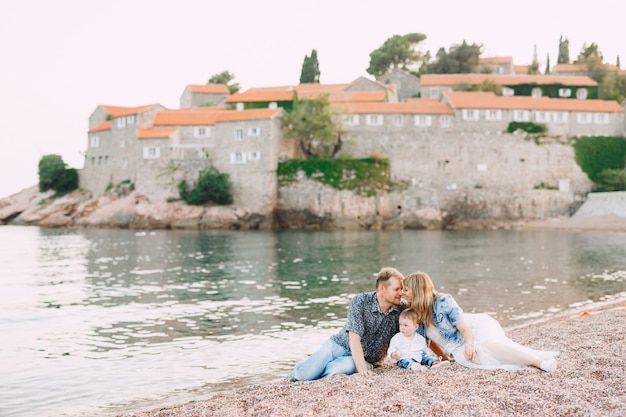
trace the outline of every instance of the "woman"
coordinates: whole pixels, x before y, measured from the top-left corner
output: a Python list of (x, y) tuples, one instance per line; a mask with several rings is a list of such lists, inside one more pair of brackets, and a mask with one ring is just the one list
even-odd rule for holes
[(405, 277), (404, 291), (409, 306), (416, 312), (421, 323), (418, 332), (423, 336), (439, 345), (447, 355), (452, 356), (457, 363), (470, 368), (493, 369), (497, 368), (508, 369), (521, 369), (531, 365), (546, 372), (555, 371), (558, 352), (534, 350), (514, 342), (507, 337), (499, 323), (487, 314), (465, 314), (451, 295), (438, 293), (435, 289), (430, 277), (425, 272), (416, 272)]

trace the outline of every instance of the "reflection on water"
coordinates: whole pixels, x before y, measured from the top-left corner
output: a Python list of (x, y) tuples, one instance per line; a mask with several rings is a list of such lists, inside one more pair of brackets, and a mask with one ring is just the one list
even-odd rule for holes
[(383, 266), (394, 266), (406, 274), (420, 269), (429, 273), (440, 291), (452, 293), (467, 312), (489, 312), (506, 326), (555, 314), (577, 305), (624, 295), (626, 272), (626, 234), (610, 234), (497, 231), (384, 231), (274, 232), (82, 230), (55, 230), (9, 226), (0, 228), (0, 262), (4, 267), (0, 282), (0, 323), (5, 337), (0, 347), (0, 415), (107, 415), (207, 397), (223, 388), (280, 380), (296, 362), (314, 350), (343, 323), (351, 294), (373, 290), (374, 274)]

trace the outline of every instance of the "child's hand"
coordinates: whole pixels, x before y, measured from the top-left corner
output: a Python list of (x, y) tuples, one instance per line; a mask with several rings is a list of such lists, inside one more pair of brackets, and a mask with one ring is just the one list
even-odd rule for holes
[(398, 360), (399, 358), (399, 352), (397, 351), (395, 351), (391, 353), (391, 357), (394, 359)]

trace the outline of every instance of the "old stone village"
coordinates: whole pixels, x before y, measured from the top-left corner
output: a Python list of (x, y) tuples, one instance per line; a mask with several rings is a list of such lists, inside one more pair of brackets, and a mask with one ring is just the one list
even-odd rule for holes
[[(493, 68), (493, 74), (424, 75), (420, 78), (396, 69), (375, 80), (362, 77), (345, 84), (305, 84), (251, 89), (231, 95), (225, 84), (187, 85), (182, 93), (179, 109), (168, 109), (159, 104), (130, 107), (99, 105), (90, 116), (84, 167), (79, 173), (80, 187), (96, 196), (121, 183), (133, 183), (137, 193), (158, 201), (178, 197), (177, 184), (183, 179), (193, 183), (202, 169), (212, 165), (231, 177), (234, 202), (230, 209), (237, 213), (229, 227), (250, 228), (296, 227), (327, 228), (410, 228), (438, 227), (451, 220), (464, 221), (531, 219), (565, 214), (590, 191), (592, 184), (576, 164), (570, 138), (580, 136), (623, 136), (625, 130), (624, 107), (615, 101), (596, 100), (598, 83), (563, 64), (557, 65), (551, 75), (529, 75), (512, 64), (512, 57), (484, 58)], [(278, 117), (286, 103), (327, 93), (332, 106), (343, 115), (347, 131), (341, 154), (361, 159), (375, 153), (389, 159), (391, 180), (408, 184), (404, 189), (372, 197), (362, 197), (346, 191), (339, 191), (307, 179), (279, 188), (276, 171), (279, 161), (302, 157), (297, 144), (284, 138)], [(524, 134), (505, 133), (511, 121), (529, 121), (546, 125), (549, 134), (539, 142), (528, 139)], [(456, 91), (458, 86), (478, 85), (487, 81), (501, 87), (501, 96), (490, 92)], [(520, 85), (533, 86), (529, 95), (519, 91)], [(545, 91), (558, 91), (558, 96), (548, 97)]]

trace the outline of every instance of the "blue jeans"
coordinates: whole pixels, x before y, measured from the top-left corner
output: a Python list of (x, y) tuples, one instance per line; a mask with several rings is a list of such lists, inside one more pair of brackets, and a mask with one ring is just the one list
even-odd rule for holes
[(407, 359), (402, 359), (396, 362), (398, 366), (405, 369), (409, 369), (413, 363), (418, 363), (423, 366), (431, 367), (433, 363), (439, 360), (438, 358), (432, 355), (423, 354), (419, 361), (413, 358)]
[(329, 339), (315, 352), (308, 358), (296, 364), (294, 369), (291, 374), (290, 381), (309, 381), (327, 377), (332, 375), (343, 374), (349, 375), (356, 372), (356, 366), (352, 357), (351, 353), (346, 350), (331, 339)]

